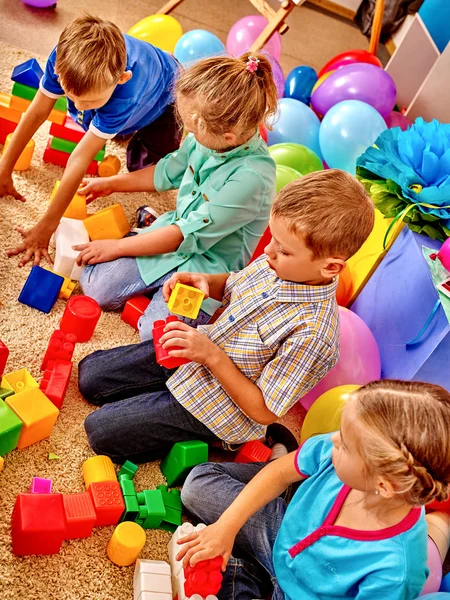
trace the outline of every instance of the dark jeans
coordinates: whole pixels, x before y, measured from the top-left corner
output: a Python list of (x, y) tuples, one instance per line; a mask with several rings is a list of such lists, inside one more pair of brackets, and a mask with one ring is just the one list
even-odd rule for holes
[(90, 403), (103, 407), (87, 416), (85, 423), (85, 428), (90, 445), (96, 453), (109, 456), (114, 462), (121, 463), (130, 460), (136, 463), (147, 462), (165, 456), (176, 442), (198, 439), (209, 443), (218, 439), (211, 431), (183, 407), (167, 389), (166, 382), (173, 372), (168, 370), (156, 363), (153, 340), (142, 343), (95, 352), (83, 359), (79, 364), (79, 390)]
[(131, 139), (127, 148), (127, 167), (129, 171), (135, 171), (156, 163), (163, 157), (179, 148), (183, 132), (182, 128), (176, 118), (176, 110), (174, 105), (169, 105), (162, 114), (154, 121), (136, 132)]
[[(278, 584), (273, 565), (273, 547), (286, 510), (286, 502), (282, 497), (278, 497), (261, 509), (246, 522), (236, 537), (233, 555), (228, 563), (221, 590), (218, 595), (219, 600), (248, 600), (261, 599), (284, 600), (284, 595)], [(229, 506), (245, 486), (265, 465), (264, 463), (243, 464), (239, 463), (206, 463), (193, 468), (182, 489), (182, 500), (185, 507), (195, 520), (208, 524), (214, 523)]]

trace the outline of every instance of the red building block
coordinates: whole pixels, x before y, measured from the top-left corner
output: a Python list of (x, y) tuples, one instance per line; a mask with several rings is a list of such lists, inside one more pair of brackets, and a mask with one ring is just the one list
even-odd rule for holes
[(121, 516), (125, 509), (125, 505), (121, 491), (119, 481), (111, 482), (94, 482), (89, 485), (88, 492), (90, 493), (96, 514), (96, 519), (95, 526), (101, 526), (114, 525), (118, 523)]
[(17, 126), (17, 123), (8, 120), (4, 118), (0, 118), (0, 144), (5, 144), (6, 139), (8, 135), (14, 131)]
[(198, 563), (193, 568), (189, 565), (184, 569), (185, 581), (184, 587), (186, 596), (189, 598), (195, 594), (199, 594), (203, 599), (210, 595), (217, 595), (221, 587), (223, 576), (221, 572), (222, 557), (218, 556), (213, 559), (202, 561)]
[(7, 346), (0, 340), (0, 378), (1, 378), (4, 372), (6, 364), (9, 354), (9, 350)]
[(101, 315), (101, 309), (98, 303), (92, 298), (88, 296), (78, 295), (70, 298), (67, 303), (66, 307), (60, 322), (60, 329), (67, 334), (73, 333), (77, 338), (78, 342), (82, 343), (88, 341), (92, 336), (98, 321)]
[(141, 317), (150, 303), (150, 299), (145, 296), (138, 296), (127, 301), (121, 316), (121, 319), (126, 323), (133, 327), (134, 329), (138, 330), (138, 322)]
[(70, 333), (66, 334), (59, 330), (55, 330), (50, 337), (49, 343), (40, 368), (42, 370), (47, 370), (49, 361), (56, 361), (71, 362), (75, 344), (77, 341), (76, 335)]
[(59, 360), (54, 361), (47, 361), (47, 367), (39, 386), (40, 388), (51, 402), (60, 410), (66, 393), (70, 378), (72, 369), (72, 363)]
[[(43, 159), (46, 162), (65, 168), (71, 154), (53, 149), (50, 146), (52, 137), (50, 138), (46, 148), (44, 152)], [(98, 165), (97, 161), (92, 161), (89, 165), (86, 171), (87, 174), (93, 175), (97, 174)]]
[(65, 536), (65, 523), (62, 494), (32, 494), (19, 494), (13, 510), (11, 523), (12, 535), (12, 549), (14, 554), (19, 555), (42, 554), (58, 554)]
[(244, 463), (263, 462), (267, 462), (271, 455), (271, 449), (264, 445), (262, 442), (256, 440), (249, 442), (245, 443), (239, 451), (235, 458), (235, 462)]
[(77, 143), (81, 141), (85, 134), (85, 132), (81, 126), (76, 123), (69, 115), (67, 115), (63, 125), (52, 123), (50, 130), (50, 135), (55, 137)]
[[(169, 369), (173, 369), (190, 362), (188, 359), (170, 356), (169, 351), (163, 348), (159, 340), (163, 336), (165, 325), (171, 322), (179, 321), (178, 317), (172, 315), (166, 318), (166, 321), (160, 320), (155, 321), (152, 328), (154, 346), (157, 363)], [(178, 350), (182, 348), (174, 346), (169, 349), (172, 350)]]
[(85, 538), (90, 536), (97, 519), (91, 495), (87, 492), (77, 494), (63, 495), (63, 502), (66, 524), (66, 530), (65, 539)]

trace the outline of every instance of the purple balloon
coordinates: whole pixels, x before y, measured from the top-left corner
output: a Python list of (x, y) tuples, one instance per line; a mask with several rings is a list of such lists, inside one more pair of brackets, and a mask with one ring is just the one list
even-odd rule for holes
[(273, 77), (277, 90), (277, 94), (278, 98), (284, 98), (284, 92), (285, 78), (281, 66), (277, 60), (271, 55), (264, 52), (265, 55), (271, 64)]
[[(232, 26), (227, 36), (226, 47), (227, 51), (232, 55), (237, 57), (250, 50), (251, 46), (268, 24), (267, 19), (260, 15), (250, 15), (239, 20)], [(270, 39), (262, 49), (279, 61), (281, 54), (281, 37), (277, 31)]]
[(393, 109), (396, 101), (396, 86), (391, 76), (382, 69), (374, 65), (365, 63), (355, 63), (336, 70), (313, 92), (311, 99), (311, 103), (314, 109), (320, 114), (325, 115), (329, 109), (338, 103), (347, 100), (357, 100), (367, 103), (377, 110), (383, 117), (387, 117)]
[(389, 129), (395, 127), (400, 127), (404, 131), (409, 128), (412, 124), (411, 120), (409, 119), (401, 113), (397, 111), (392, 111), (385, 119), (386, 124)]

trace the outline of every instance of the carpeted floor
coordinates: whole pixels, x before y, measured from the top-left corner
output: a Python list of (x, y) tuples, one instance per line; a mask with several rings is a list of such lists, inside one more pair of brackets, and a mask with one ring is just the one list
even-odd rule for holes
[[(11, 553), (10, 532), (10, 517), (17, 493), (28, 491), (33, 476), (52, 478), (54, 492), (71, 493), (83, 491), (82, 464), (92, 453), (88, 446), (83, 426), (84, 419), (92, 409), (81, 397), (77, 389), (77, 364), (82, 357), (95, 350), (137, 342), (137, 333), (122, 321), (118, 313), (103, 313), (91, 342), (75, 346), (74, 367), (68, 392), (57, 423), (50, 438), (20, 451), (15, 450), (5, 456), (5, 467), (0, 477), (0, 599), (5, 600), (131, 600), (133, 567), (119, 569), (109, 561), (105, 553), (106, 545), (113, 531), (112, 527), (96, 528), (89, 539), (64, 542), (61, 552), (55, 556), (16, 557)], [(14, 176), (18, 190), (27, 198), (24, 204), (10, 197), (0, 199), (0, 283), (0, 337), (11, 350), (6, 372), (26, 367), (35, 378), (40, 379), (39, 366), (50, 335), (57, 327), (65, 306), (65, 300), (59, 300), (48, 315), (18, 303), (17, 298), (30, 270), (30, 265), (18, 270), (18, 258), (6, 258), (5, 250), (20, 244), (20, 235), (13, 229), (17, 226), (31, 227), (45, 210), (55, 181), (61, 177), (62, 169), (42, 162), (42, 156), (48, 137), (49, 124), (45, 124), (35, 136), (36, 148), (31, 168), (25, 172)], [(174, 203), (174, 193), (114, 195), (113, 199), (101, 199), (91, 205), (92, 213), (114, 202), (121, 202), (131, 223), (135, 208), (147, 202), (160, 211), (170, 209)], [(10, 92), (12, 83), (9, 78), (13, 67), (31, 57), (30, 53), (0, 43), (0, 90)], [(142, 558), (164, 559), (170, 535), (164, 532), (149, 530)], [(157, 463), (141, 465), (135, 479), (137, 490), (148, 489), (164, 482)], [(303, 413), (301, 408), (295, 408), (285, 420), (297, 434)], [(117, 154), (124, 165), (124, 146), (109, 142), (107, 152)], [(60, 457), (57, 461), (48, 459), (50, 451)], [(45, 58), (34, 55), (43, 66)]]

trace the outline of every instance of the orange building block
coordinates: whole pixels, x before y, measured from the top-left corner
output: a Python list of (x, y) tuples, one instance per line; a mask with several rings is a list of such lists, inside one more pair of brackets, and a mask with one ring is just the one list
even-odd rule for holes
[(0, 457), (0, 473), (3, 470), (4, 466), (4, 461), (3, 457)]
[(39, 388), (33, 388), (26, 391), (10, 396), (5, 400), (7, 404), (23, 422), (22, 430), (18, 441), (17, 448), (22, 449), (32, 444), (40, 441), (50, 436), (59, 414), (59, 411)]
[(120, 204), (115, 204), (100, 211), (83, 220), (91, 240), (114, 239), (120, 239), (126, 235), (130, 230), (130, 226), (126, 217), (123, 209)]
[(83, 464), (82, 468), (86, 489), (88, 489), (92, 482), (117, 482), (117, 478), (114, 465), (109, 457), (101, 455), (98, 455), (86, 460)]
[(0, 117), (16, 123), (16, 125), (20, 121), (22, 114), (20, 111), (16, 110), (11, 107), (11, 96), (3, 92), (0, 92)]
[[(35, 143), (33, 139), (30, 139), (26, 146), (19, 157), (14, 166), (14, 170), (18, 171), (22, 171), (27, 170), (30, 166), (34, 151), (35, 147)], [(5, 152), (8, 145), (9, 145), (12, 135), (11, 133), (7, 135), (4, 146), (3, 152)]]
[(93, 482), (89, 487), (88, 491), (91, 496), (97, 518), (95, 526), (104, 526), (117, 524), (125, 509), (125, 506), (121, 490), (120, 485), (116, 480), (111, 482)]
[[(16, 96), (10, 96), (9, 108), (22, 113), (26, 112), (32, 101)], [(52, 109), (47, 119), (49, 121), (56, 124), (60, 125), (64, 124), (67, 113), (58, 110)]]
[(116, 175), (119, 173), (121, 165), (120, 161), (118, 157), (114, 155), (108, 155), (99, 163), (98, 170), (98, 175), (102, 177), (108, 177)]
[(66, 112), (58, 111), (60, 110), (53, 109), (50, 113), (47, 119), (47, 121), (58, 124), (59, 125), (63, 125), (65, 121), (66, 116)]
[(65, 539), (85, 538), (90, 536), (96, 521), (96, 515), (90, 494), (87, 492), (84, 493), (63, 495), (63, 502), (66, 526)]
[[(76, 193), (70, 203), (63, 215), (64, 217), (74, 219), (83, 220), (87, 218), (86, 197)], [(50, 201), (52, 201), (60, 185), (60, 180), (56, 180), (51, 196)]]

